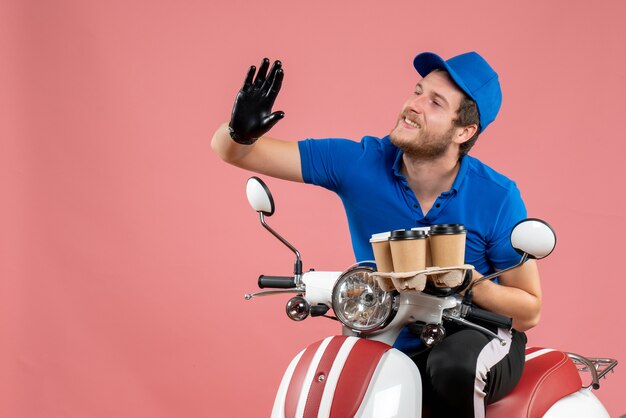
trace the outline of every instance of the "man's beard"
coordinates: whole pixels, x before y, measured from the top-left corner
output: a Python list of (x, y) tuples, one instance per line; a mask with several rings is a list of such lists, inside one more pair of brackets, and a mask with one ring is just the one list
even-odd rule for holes
[(390, 138), (392, 143), (403, 151), (409, 157), (420, 160), (433, 160), (438, 158), (445, 154), (452, 141), (455, 129), (453, 126), (442, 134), (437, 134), (430, 132), (426, 132), (422, 131), (419, 137), (415, 137), (412, 141), (401, 140), (395, 133), (396, 127), (390, 134)]

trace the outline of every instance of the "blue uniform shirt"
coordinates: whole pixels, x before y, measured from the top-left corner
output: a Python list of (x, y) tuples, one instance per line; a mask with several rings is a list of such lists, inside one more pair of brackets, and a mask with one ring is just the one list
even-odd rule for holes
[(299, 142), (303, 178), (305, 182), (321, 186), (337, 193), (341, 199), (346, 212), (356, 261), (373, 260), (373, 253), (369, 240), (372, 234), (387, 231), (447, 223), (464, 225), (467, 231), (465, 262), (472, 265), (483, 275), (519, 263), (520, 257), (510, 244), (510, 231), (515, 224), (526, 217), (526, 210), (519, 191), (514, 182), (469, 155), (462, 157), (459, 171), (451, 189), (439, 196), (427, 214), (423, 213), (417, 199), (400, 171), (403, 152), (390, 142), (389, 137), (379, 138), (366, 136), (359, 142), (343, 139), (304, 140)]

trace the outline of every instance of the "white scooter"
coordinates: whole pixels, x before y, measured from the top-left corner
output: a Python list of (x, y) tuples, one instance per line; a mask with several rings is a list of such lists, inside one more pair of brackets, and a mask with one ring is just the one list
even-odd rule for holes
[[(274, 214), (274, 201), (268, 188), (258, 177), (251, 177), (247, 184), (247, 200), (259, 214), (261, 224), (297, 255), (293, 276), (259, 276), (259, 287), (273, 289), (245, 295), (246, 299), (273, 294), (296, 293), (286, 304), (286, 314), (297, 322), (316, 315), (336, 319), (343, 324), (341, 336), (332, 336), (309, 345), (292, 360), (284, 374), (272, 410), (272, 418), (330, 417), (335, 418), (361, 417), (366, 418), (422, 417), (422, 396), (419, 370), (409, 357), (392, 346), (401, 330), (409, 324), (418, 324), (422, 342), (428, 347), (435, 345), (445, 337), (442, 321), (452, 321), (481, 331), (494, 338), (499, 338), (489, 327), (511, 327), (511, 319), (479, 308), (471, 304), (471, 291), (469, 270), (472, 266), (463, 266), (451, 275), (453, 284), (438, 284), (426, 277), (433, 272), (439, 277), (448, 272), (436, 269), (420, 275), (385, 274), (376, 272), (373, 262), (358, 263), (344, 272), (303, 271), (300, 253), (265, 222), (265, 217)], [(599, 380), (616, 367), (615, 359), (589, 358), (552, 349), (527, 347), (524, 372), (516, 388), (502, 399), (487, 407), (487, 418), (533, 417), (556, 418), (583, 418), (609, 417), (607, 411), (591, 390), (599, 389)], [(512, 231), (511, 243), (522, 255), (520, 263), (510, 269), (518, 267), (529, 258), (539, 259), (551, 254), (556, 242), (554, 232), (544, 221), (529, 219), (519, 223)], [(591, 373), (591, 384), (583, 386), (579, 371)], [(455, 295), (467, 288), (463, 299)], [(335, 317), (327, 315), (331, 308)], [(488, 281), (493, 275), (482, 278)]]

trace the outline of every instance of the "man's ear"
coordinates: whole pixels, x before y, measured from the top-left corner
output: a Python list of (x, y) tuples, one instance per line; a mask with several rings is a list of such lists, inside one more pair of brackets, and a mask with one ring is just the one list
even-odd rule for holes
[(471, 124), (466, 126), (457, 128), (457, 132), (453, 141), (459, 145), (471, 139), (475, 135), (478, 130), (477, 124)]

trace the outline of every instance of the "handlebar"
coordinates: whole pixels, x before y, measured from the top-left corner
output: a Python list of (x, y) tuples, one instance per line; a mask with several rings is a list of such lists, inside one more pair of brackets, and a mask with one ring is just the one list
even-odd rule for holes
[(469, 306), (468, 310), (464, 317), (467, 320), (483, 326), (511, 329), (512, 327), (512, 319), (508, 317), (479, 308), (475, 306)]
[(294, 276), (272, 276), (260, 275), (258, 281), (258, 287), (262, 289), (265, 288), (291, 289), (296, 287), (295, 280)]

